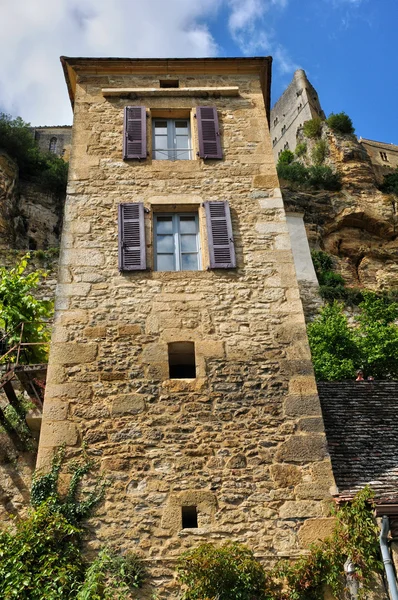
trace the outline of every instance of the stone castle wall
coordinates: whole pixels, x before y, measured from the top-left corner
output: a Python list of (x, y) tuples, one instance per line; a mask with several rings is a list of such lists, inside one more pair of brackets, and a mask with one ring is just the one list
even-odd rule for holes
[[(239, 96), (231, 98), (145, 97), (134, 101), (118, 98), (104, 99), (101, 87), (158, 87), (159, 76), (79, 76), (76, 93), (73, 149), (60, 259), (60, 272), (38, 463), (45, 465), (57, 445), (66, 443), (69, 457), (76, 455), (83, 440), (110, 481), (105, 503), (92, 523), (92, 548), (100, 541), (138, 549), (149, 559), (158, 590), (170, 599), (170, 570), (181, 551), (204, 541), (237, 540), (247, 544), (264, 560), (297, 555), (309, 540), (329, 526), (321, 500), (328, 497), (333, 482), (290, 245), (288, 230), (267, 130), (263, 96), (257, 76), (244, 74), (211, 76), (180, 75), (180, 87), (239, 86)], [(122, 161), (123, 106), (144, 103), (149, 111), (188, 110), (204, 104), (218, 107), (224, 155), (223, 161)], [(237, 255), (237, 269), (193, 272), (156, 272), (152, 270), (152, 223), (155, 212), (190, 209), (199, 213), (203, 250), (206, 244), (202, 202), (206, 200), (229, 200)], [(138, 201), (145, 203), (148, 270), (127, 274), (118, 272), (117, 204)], [(167, 346), (172, 341), (194, 341), (198, 376), (192, 380), (169, 380)], [(181, 506), (196, 505), (198, 512), (198, 529), (181, 529)]]

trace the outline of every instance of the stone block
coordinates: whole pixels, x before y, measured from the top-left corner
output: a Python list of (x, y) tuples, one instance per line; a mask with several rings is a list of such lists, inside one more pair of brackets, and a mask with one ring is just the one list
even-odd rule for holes
[(47, 419), (51, 421), (66, 421), (69, 406), (69, 402), (55, 399), (49, 399), (46, 393), (46, 399), (43, 406), (43, 418)]
[(298, 430), (305, 432), (324, 433), (324, 427), (323, 420), (321, 416), (317, 417), (307, 417), (303, 418), (298, 421)]
[(120, 381), (125, 380), (129, 377), (127, 372), (101, 372), (100, 375), (100, 381)]
[(127, 395), (122, 395), (112, 400), (112, 407), (111, 411), (113, 415), (122, 414), (137, 414), (143, 412), (145, 409), (145, 397), (141, 395), (135, 394), (125, 394)]
[(270, 471), (271, 477), (275, 483), (279, 488), (291, 488), (302, 482), (302, 476), (301, 469), (293, 465), (279, 464), (274, 464), (270, 466)]
[(336, 522), (334, 518), (319, 518), (315, 519), (307, 519), (300, 528), (298, 534), (300, 545), (307, 548), (312, 544), (318, 543), (331, 536), (333, 532)]
[(298, 499), (302, 499), (321, 500), (325, 499), (330, 498), (331, 494), (334, 490), (334, 487), (332, 491), (331, 487), (327, 481), (325, 482), (318, 481), (314, 483), (303, 483), (296, 486), (295, 490), (295, 494)]
[(40, 447), (57, 447), (65, 444), (68, 446), (75, 446), (78, 441), (78, 433), (76, 425), (68, 421), (55, 421), (43, 420), (40, 437)]
[(293, 395), (299, 395), (303, 396), (308, 395), (317, 394), (317, 389), (315, 380), (313, 376), (300, 376), (290, 379), (289, 384), (289, 393)]
[(292, 436), (282, 443), (276, 453), (275, 457), (278, 462), (288, 462), (306, 464), (315, 461), (322, 460), (327, 456), (326, 443), (325, 435), (309, 434), (307, 435), (298, 435)]
[(97, 250), (91, 249), (65, 249), (61, 254), (60, 264), (63, 265), (68, 266), (71, 264), (78, 266), (96, 267), (104, 265), (105, 260), (104, 253)]
[(220, 341), (214, 341), (208, 340), (210, 341), (197, 342), (195, 345), (195, 353), (204, 357), (209, 358), (207, 357), (214, 358), (221, 358), (225, 356), (224, 342)]
[(85, 400), (92, 397), (92, 390), (91, 386), (84, 383), (72, 383), (54, 384), (49, 381), (46, 386), (45, 395), (46, 400), (53, 398), (63, 398), (63, 397), (71, 399)]
[(84, 333), (86, 337), (91, 338), (101, 338), (106, 336), (106, 327), (104, 326), (90, 326), (92, 327), (87, 327), (84, 329)]
[(53, 344), (51, 347), (51, 354), (50, 359), (52, 363), (64, 365), (73, 364), (91, 363), (97, 358), (98, 346), (96, 343), (80, 343), (68, 342), (70, 343), (58, 344)]
[(284, 519), (296, 519), (314, 517), (319, 517), (323, 516), (323, 507), (320, 502), (305, 500), (299, 501), (287, 501), (280, 507), (279, 514), (279, 518)]
[(274, 188), (278, 187), (279, 183), (278, 178), (275, 171), (270, 175), (255, 175), (253, 178), (253, 188), (262, 188), (267, 189), (272, 187)]
[(134, 324), (119, 324), (118, 327), (118, 336), (121, 337), (125, 337), (130, 336), (139, 335), (143, 332), (141, 326)]
[(321, 408), (319, 399), (317, 395), (303, 396), (293, 396), (295, 395), (286, 397), (284, 405), (285, 414), (292, 417), (311, 416), (322, 416)]

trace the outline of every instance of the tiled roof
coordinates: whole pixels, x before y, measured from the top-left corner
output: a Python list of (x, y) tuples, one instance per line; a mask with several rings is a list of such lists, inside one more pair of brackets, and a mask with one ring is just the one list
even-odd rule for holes
[(349, 498), (368, 483), (375, 490), (377, 502), (398, 501), (398, 381), (374, 382), (318, 382), (318, 388), (334, 475), (340, 496)]

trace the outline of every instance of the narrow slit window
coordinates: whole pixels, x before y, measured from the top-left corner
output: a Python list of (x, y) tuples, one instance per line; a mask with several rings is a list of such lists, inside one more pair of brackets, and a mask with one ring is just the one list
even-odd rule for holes
[(179, 80), (173, 80), (169, 79), (171, 80), (160, 80), (159, 82), (160, 88), (179, 88)]
[(169, 375), (170, 379), (192, 379), (196, 378), (195, 348), (193, 342), (174, 342), (168, 344), (169, 370)]
[(182, 529), (193, 528), (198, 528), (198, 523), (197, 506), (182, 506)]

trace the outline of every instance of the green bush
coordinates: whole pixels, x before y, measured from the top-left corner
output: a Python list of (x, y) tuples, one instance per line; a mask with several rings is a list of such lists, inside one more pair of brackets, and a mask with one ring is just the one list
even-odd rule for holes
[(332, 270), (333, 265), (333, 261), (330, 255), (323, 251), (319, 250), (312, 250), (311, 253), (312, 261), (319, 281), (320, 276), (323, 271), (328, 271)]
[(236, 543), (227, 543), (217, 548), (211, 544), (205, 543), (196, 548), (185, 553), (181, 556), (178, 567), (179, 580), (188, 588), (184, 595), (184, 600), (200, 600), (217, 598), (219, 600), (266, 600), (265, 592), (266, 576), (264, 569), (254, 557), (253, 553), (246, 547)]
[[(398, 378), (398, 326), (394, 323), (398, 318), (398, 303), (392, 300), (388, 296), (382, 297), (370, 292), (362, 292), (363, 299), (359, 306), (360, 312), (354, 327), (349, 327), (347, 319), (343, 313), (343, 305), (335, 300), (323, 308), (318, 318), (308, 325), (308, 335), (316, 378), (320, 380), (342, 380), (354, 377), (356, 370), (360, 368), (377, 379), (393, 380)], [(344, 294), (347, 290), (338, 286), (333, 288), (333, 295), (340, 290)]]
[(303, 126), (303, 132), (305, 136), (312, 139), (316, 138), (321, 136), (322, 130), (322, 125), (323, 121), (319, 116), (305, 122)]
[(341, 176), (338, 172), (332, 171), (331, 167), (323, 166), (312, 166), (307, 168), (300, 163), (294, 162), (290, 164), (277, 164), (277, 171), (279, 178), (307, 187), (318, 189), (325, 189), (335, 191), (341, 190)]
[(339, 172), (333, 171), (329, 166), (313, 166), (309, 167), (308, 172), (308, 179), (307, 179), (309, 186), (318, 189), (324, 189), (332, 191), (338, 191), (342, 188), (341, 176)]
[(326, 122), (330, 129), (334, 132), (344, 134), (353, 134), (355, 131), (351, 118), (344, 112), (341, 112), (336, 114), (332, 113), (329, 116)]
[(279, 156), (278, 160), (278, 164), (285, 165), (291, 164), (294, 159), (294, 153), (287, 149), (283, 150)]
[(277, 171), (279, 178), (294, 182), (300, 184), (306, 184), (308, 177), (308, 172), (307, 168), (300, 163), (292, 163), (288, 165), (284, 164), (277, 164)]
[(398, 167), (395, 171), (385, 176), (384, 175), (384, 180), (382, 185), (380, 186), (380, 190), (384, 192), (385, 193), (398, 195)]
[(8, 115), (0, 112), (0, 148), (6, 151), (15, 161), (19, 168), (19, 175), (22, 180), (34, 181), (38, 185), (45, 191), (60, 196), (64, 196), (66, 189), (68, 168), (68, 164), (59, 157), (51, 153), (45, 153), (40, 150), (35, 141), (32, 135), (29, 124), (25, 122), (19, 117), (13, 119)]
[(297, 157), (300, 157), (305, 155), (307, 151), (307, 144), (304, 142), (302, 142), (297, 145), (295, 149), (295, 153)]
[(312, 161), (313, 161), (315, 165), (320, 165), (324, 162), (328, 152), (328, 146), (326, 141), (324, 140), (319, 140), (312, 150), (311, 155)]
[(20, 323), (24, 323), (22, 342), (33, 344), (43, 344), (37, 346), (25, 347), (24, 351), (21, 356), (21, 361), (26, 360), (39, 363), (47, 361), (48, 353), (48, 344), (50, 337), (50, 329), (46, 322), (53, 314), (53, 302), (35, 298), (32, 293), (36, 290), (40, 282), (46, 275), (45, 271), (37, 270), (26, 274), (30, 254), (26, 254), (14, 268), (0, 267), (0, 329), (10, 333), (7, 340), (10, 346), (20, 340)]

